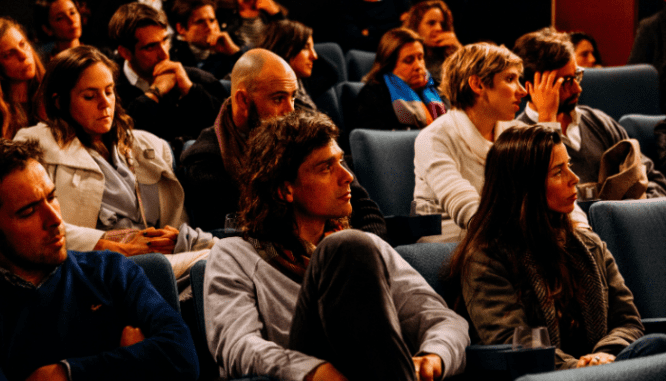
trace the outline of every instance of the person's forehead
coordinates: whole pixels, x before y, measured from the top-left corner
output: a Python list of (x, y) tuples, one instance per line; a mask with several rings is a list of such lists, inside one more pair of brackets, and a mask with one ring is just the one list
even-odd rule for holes
[(49, 11), (50, 16), (54, 16), (60, 14), (58, 13), (63, 13), (75, 7), (74, 3), (70, 0), (58, 0), (51, 4)]
[(55, 187), (43, 166), (31, 158), (26, 164), (25, 168), (21, 169), (16, 169), (6, 176), (0, 183), (0, 200), (2, 200), (0, 207), (4, 210), (14, 211), (30, 202), (35, 202), (35, 195), (42, 191), (50, 192)]
[(212, 6), (207, 4), (193, 10), (190, 16), (189, 21), (191, 22), (205, 18), (207, 18), (211, 17), (215, 18), (215, 13)]
[(428, 9), (424, 15), (423, 19), (429, 19), (427, 20), (436, 19), (443, 19), (443, 14), (440, 8), (436, 7), (435, 7)]
[(576, 61), (572, 58), (566, 65), (557, 70), (557, 75), (559, 79), (559, 77), (570, 76), (575, 76), (577, 67)]
[(291, 71), (286, 70), (281, 67), (271, 66), (263, 71), (256, 79), (256, 91), (260, 92), (265, 95), (284, 92), (291, 93), (297, 89), (298, 85), (295, 74)]
[(414, 41), (415, 42), (410, 42), (406, 44), (401, 47), (399, 52), (399, 56), (403, 57), (404, 56), (416, 54), (423, 52), (423, 50), (422, 46), (420, 42)]
[(342, 155), (343, 152), (335, 140), (331, 139), (327, 145), (314, 149), (305, 159), (301, 167), (312, 168), (323, 162), (332, 158), (338, 155)]
[(139, 48), (152, 43), (161, 42), (165, 38), (168, 33), (167, 29), (157, 25), (149, 25), (143, 27), (137, 28), (135, 33), (135, 37), (137, 41), (136, 47)]

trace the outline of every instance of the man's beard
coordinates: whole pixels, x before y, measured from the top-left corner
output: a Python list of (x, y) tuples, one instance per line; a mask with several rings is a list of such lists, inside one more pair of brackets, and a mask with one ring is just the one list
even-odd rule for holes
[(258, 112), (256, 105), (253, 100), (249, 100), (248, 112), (248, 116), (247, 125), (250, 132), (261, 124), (261, 119)]
[(572, 95), (572, 96), (568, 98), (561, 102), (560, 103), (558, 109), (558, 114), (564, 113), (568, 114), (572, 112), (575, 108), (577, 105), (578, 99), (578, 95)]

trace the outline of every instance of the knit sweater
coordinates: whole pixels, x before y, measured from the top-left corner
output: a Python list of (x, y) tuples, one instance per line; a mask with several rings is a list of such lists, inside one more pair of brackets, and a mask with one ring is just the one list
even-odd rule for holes
[[(198, 362), (190, 332), (181, 317), (157, 292), (139, 266), (119, 254), (110, 252), (79, 252), (69, 251), (67, 259), (39, 286), (35, 287), (5, 271), (0, 276), (0, 367), (10, 380), (22, 380), (39, 367), (66, 360), (69, 365), (72, 380), (144, 380), (149, 379), (196, 380), (198, 375)], [(140, 328), (146, 339), (139, 343), (126, 347), (119, 347), (122, 330), (127, 325)]]

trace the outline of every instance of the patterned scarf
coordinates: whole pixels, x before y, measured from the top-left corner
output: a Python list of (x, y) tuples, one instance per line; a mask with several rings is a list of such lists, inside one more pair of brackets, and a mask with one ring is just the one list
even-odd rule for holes
[[(302, 253), (296, 253), (280, 244), (272, 242), (258, 240), (250, 237), (248, 240), (253, 246), (261, 258), (285, 275), (297, 283), (302, 283), (307, 268), (311, 257), (317, 247), (309, 242), (298, 238), (299, 242), (304, 250), (296, 250)], [(322, 239), (335, 232), (343, 230), (342, 226), (333, 220), (326, 224), (326, 228)]]
[[(594, 258), (582, 241), (575, 234), (568, 239), (569, 247), (566, 252), (570, 270), (570, 275), (578, 280), (578, 289), (576, 293), (577, 301), (579, 305), (586, 333), (586, 342), (592, 347), (607, 334), (607, 315), (609, 307), (606, 303), (603, 292), (603, 287), (600, 274)], [(526, 252), (523, 264), (527, 274), (527, 281), (533, 292), (538, 306), (538, 312), (545, 321), (550, 336), (551, 344), (559, 348), (561, 343), (560, 337), (559, 322), (554, 300), (547, 297), (548, 293), (546, 282), (542, 275), (537, 272), (537, 266), (532, 253)], [(528, 300), (526, 305), (534, 304), (534, 300)]]
[(239, 180), (247, 145), (247, 140), (249, 136), (249, 129), (243, 130), (235, 125), (232, 118), (231, 101), (231, 97), (224, 102), (216, 119), (214, 125), (214, 129), (216, 134), (224, 165), (224, 169), (228, 172), (232, 179), (239, 185)]
[(429, 125), (437, 117), (446, 113), (445, 106), (436, 90), (434, 80), (429, 76), (428, 81), (425, 87), (417, 92), (410, 88), (409, 85), (393, 73), (383, 75), (383, 77), (389, 91), (393, 108), (401, 124), (423, 128)]

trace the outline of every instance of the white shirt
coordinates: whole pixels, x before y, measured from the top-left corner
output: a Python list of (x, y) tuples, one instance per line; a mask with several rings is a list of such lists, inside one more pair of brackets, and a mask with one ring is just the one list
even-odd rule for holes
[[(570, 124), (566, 127), (566, 134), (562, 134), (563, 138), (563, 142), (569, 147), (575, 150), (575, 151), (579, 151), (581, 147), (580, 120), (580, 115), (575, 108), (570, 115), (572, 120)], [(535, 121), (539, 121), (539, 115), (537, 111), (529, 107), (529, 105), (525, 108), (525, 112), (528, 118)], [(556, 129), (562, 130), (560, 123), (557, 123)]]
[(149, 89), (150, 85), (147, 81), (141, 78), (130, 66), (126, 59), (123, 66), (123, 71), (130, 84), (140, 89), (145, 92)]

